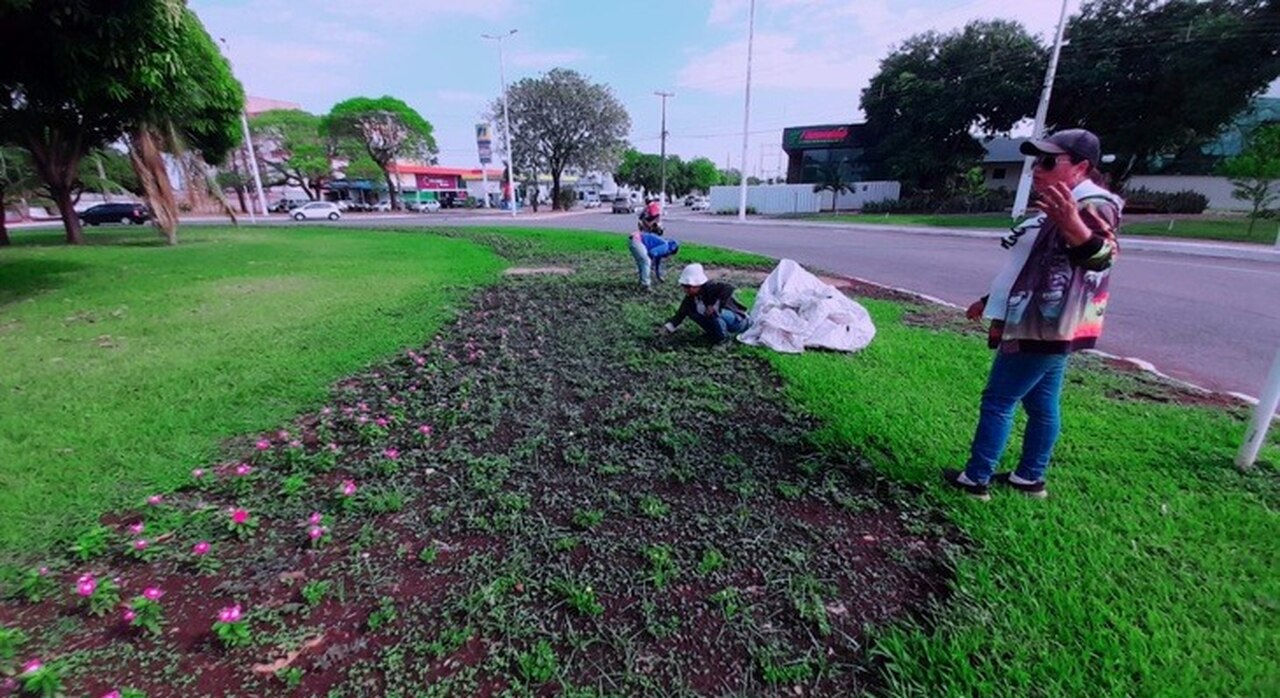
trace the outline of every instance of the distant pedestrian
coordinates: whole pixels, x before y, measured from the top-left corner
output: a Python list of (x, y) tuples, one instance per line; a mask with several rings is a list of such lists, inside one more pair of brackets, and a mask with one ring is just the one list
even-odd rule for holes
[(751, 324), (746, 309), (734, 296), (735, 287), (727, 283), (709, 281), (701, 264), (688, 264), (682, 271), (679, 281), (686, 295), (676, 313), (661, 329), (669, 334), (674, 333), (685, 318), (689, 318), (701, 327), (715, 345), (723, 345), (733, 337), (749, 328)]
[[(972, 320), (990, 320), (989, 346), (997, 351), (981, 401), (980, 417), (965, 470), (943, 470), (944, 482), (976, 498), (989, 500), (988, 485), (992, 481), (1034, 498), (1047, 497), (1045, 477), (1060, 430), (1060, 401), (1068, 355), (1095, 345), (1100, 335), (1108, 299), (1109, 273), (1118, 252), (1117, 233), (1124, 201), (1098, 184), (1101, 151), (1098, 138), (1088, 130), (1074, 129), (1022, 143), (1021, 152), (1034, 157), (1033, 188), (1041, 214), (1016, 227), (1002, 242), (1009, 256), (1005, 266), (992, 282), (988, 295), (971, 305), (966, 314)], [(1016, 471), (995, 473), (1012, 430), (1015, 408), (1020, 401), (1028, 416), (1021, 456)]]
[(670, 240), (648, 233), (644, 233), (637, 231), (630, 236), (629, 247), (636, 264), (640, 283), (644, 290), (649, 290), (651, 286), (650, 276), (653, 275), (660, 284), (663, 280), (662, 265), (664, 259), (677, 255), (680, 247), (678, 241)]

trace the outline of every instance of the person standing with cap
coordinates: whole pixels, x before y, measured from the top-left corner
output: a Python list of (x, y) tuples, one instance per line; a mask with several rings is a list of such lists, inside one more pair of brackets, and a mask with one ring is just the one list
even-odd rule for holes
[(729, 283), (709, 281), (701, 264), (688, 264), (682, 271), (678, 281), (685, 293), (685, 297), (674, 316), (661, 329), (668, 334), (674, 333), (685, 318), (690, 318), (703, 329), (715, 345), (724, 345), (731, 337), (748, 329), (751, 323), (745, 307), (734, 298), (735, 288)]
[[(990, 320), (989, 346), (997, 351), (982, 398), (979, 420), (966, 468), (943, 470), (944, 483), (983, 501), (989, 499), (989, 484), (994, 482), (1031, 497), (1047, 497), (1045, 477), (1060, 430), (1060, 399), (1069, 353), (1094, 347), (1101, 333), (1108, 296), (1109, 274), (1118, 253), (1117, 234), (1124, 201), (1104, 188), (1098, 166), (1102, 154), (1097, 136), (1084, 129), (1072, 129), (1022, 143), (1021, 153), (1035, 157), (1032, 188), (1040, 214), (1015, 227), (1001, 244), (1010, 254), (1005, 266), (992, 282), (989, 294), (970, 306), (966, 314), (972, 320)], [(1011, 433), (1015, 409), (1020, 401), (1028, 416), (1021, 456), (1016, 471), (995, 473)]]

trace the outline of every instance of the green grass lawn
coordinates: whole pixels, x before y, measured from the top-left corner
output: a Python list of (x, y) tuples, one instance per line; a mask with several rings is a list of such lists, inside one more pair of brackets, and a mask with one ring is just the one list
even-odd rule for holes
[[(1250, 234), (1248, 219), (1241, 217), (1222, 218), (1213, 216), (1202, 218), (1182, 218), (1174, 220), (1171, 228), (1169, 220), (1158, 222), (1124, 222), (1121, 235), (1134, 235), (1266, 244), (1275, 245), (1280, 222), (1272, 220), (1259, 220)], [(821, 213), (802, 218), (809, 221), (834, 223), (1004, 230), (1010, 227), (1011, 219), (1005, 214), (837, 214)]]
[(1205, 218), (1201, 219), (1181, 219), (1159, 222), (1125, 223), (1121, 234), (1238, 242), (1272, 245), (1276, 243), (1280, 221), (1272, 220), (1258, 220), (1252, 233), (1249, 232), (1249, 221), (1244, 218)]
[(925, 214), (842, 214), (820, 213), (801, 217), (807, 221), (849, 224), (891, 225), (908, 226), (1005, 230), (1013, 223), (1007, 214), (939, 214), (935, 215)]
[[(916, 486), (972, 539), (973, 547), (956, 556), (956, 596), (924, 626), (904, 625), (882, 631), (876, 644), (892, 693), (923, 695), (1270, 695), (1280, 687), (1280, 648), (1276, 628), (1280, 605), (1277, 438), (1263, 451), (1266, 463), (1248, 475), (1229, 465), (1243, 430), (1242, 413), (1146, 401), (1138, 395), (1162, 390), (1087, 360), (1075, 361), (1064, 400), (1065, 430), (1051, 475), (1051, 499), (1034, 502), (1000, 492), (986, 505), (944, 491), (936, 484), (939, 467), (960, 465), (965, 458), (990, 357), (979, 337), (903, 325), (909, 305), (867, 300), (880, 332), (870, 348), (852, 356), (821, 353), (785, 357), (761, 351), (781, 374), (790, 398), (825, 425), (814, 437), (827, 448), (859, 451), (895, 480)], [(476, 242), (525, 259), (573, 265), (576, 255), (609, 254), (628, 259), (617, 235), (541, 230), (469, 230), (448, 232), (454, 238), (325, 228), (238, 232), (218, 228), (186, 233), (181, 246), (31, 247), (0, 251), (0, 342), (7, 368), (0, 386), (0, 545), (8, 554), (41, 548), (105, 511), (184, 482), (191, 467), (208, 462), (222, 440), (269, 427), (319, 403), (329, 384), (374, 359), (423, 342), (472, 288), (493, 280), (505, 263)], [(678, 261), (759, 266), (759, 257), (687, 246)]]
[[(446, 319), (449, 306), (479, 284), (494, 280), (504, 265), (487, 247), (431, 236), (298, 228), (243, 231), (214, 228), (187, 228), (178, 247), (157, 246), (150, 231), (114, 237), (116, 244), (71, 248), (57, 244), (24, 246), (0, 251), (0, 352), (5, 358), (0, 387), (0, 553), (8, 554), (47, 547), (109, 509), (137, 504), (142, 496), (184, 483), (191, 468), (216, 456), (221, 441), (275, 425), (323, 399), (330, 383), (403, 346), (418, 345)], [(24, 236), (25, 242), (57, 241), (50, 236)]]

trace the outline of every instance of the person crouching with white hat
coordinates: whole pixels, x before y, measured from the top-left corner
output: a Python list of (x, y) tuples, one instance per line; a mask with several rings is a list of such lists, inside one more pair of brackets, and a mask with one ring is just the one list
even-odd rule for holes
[(668, 334), (674, 333), (685, 318), (691, 319), (702, 328), (714, 344), (722, 344), (749, 328), (751, 323), (745, 307), (734, 298), (735, 287), (727, 283), (709, 281), (701, 264), (694, 263), (683, 268), (678, 281), (686, 294), (676, 313), (662, 328)]

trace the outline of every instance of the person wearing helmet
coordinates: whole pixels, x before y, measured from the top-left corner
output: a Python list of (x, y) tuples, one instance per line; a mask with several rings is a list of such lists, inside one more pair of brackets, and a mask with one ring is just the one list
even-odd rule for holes
[(674, 316), (661, 329), (668, 334), (674, 333), (685, 318), (689, 318), (701, 327), (715, 345), (722, 345), (751, 326), (746, 307), (734, 298), (735, 287), (728, 283), (709, 281), (701, 264), (688, 264), (682, 271), (678, 281), (686, 295)]
[(646, 291), (650, 289), (650, 274), (651, 270), (659, 283), (663, 281), (662, 262), (665, 258), (676, 255), (680, 249), (678, 241), (665, 239), (656, 235), (637, 231), (630, 236), (629, 248), (636, 264), (639, 278), (642, 288)]
[(660, 220), (661, 219), (662, 209), (660, 197), (652, 194), (648, 199), (645, 207), (640, 214), (640, 231), (654, 233), (658, 235), (662, 235), (663, 231)]

